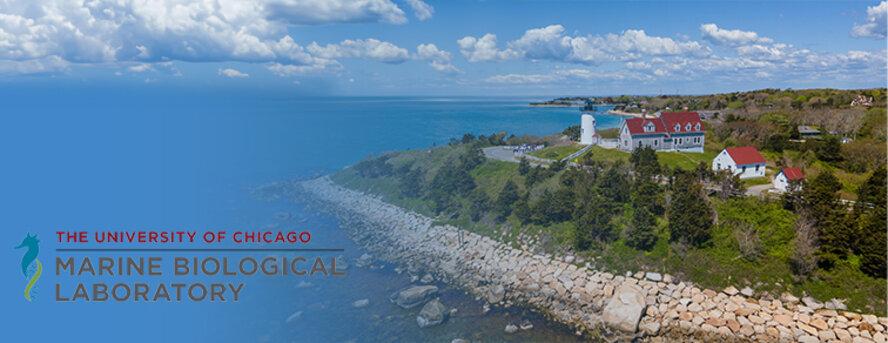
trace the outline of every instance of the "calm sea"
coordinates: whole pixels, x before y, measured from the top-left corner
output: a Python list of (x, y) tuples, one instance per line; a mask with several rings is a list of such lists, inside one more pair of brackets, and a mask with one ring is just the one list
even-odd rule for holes
[[(515, 134), (551, 135), (580, 122), (578, 108), (530, 108), (526, 103), (545, 98), (296, 98), (279, 95), (142, 92), (85, 89), (37, 95), (30, 91), (10, 91), (0, 96), (2, 161), (0, 234), (7, 247), (2, 249), (2, 305), (12, 340), (56, 341), (88, 334), (95, 341), (153, 342), (158, 341), (319, 342), (449, 341), (458, 337), (484, 341), (576, 341), (572, 332), (523, 309), (497, 309), (482, 315), (480, 302), (441, 283), (443, 304), (459, 309), (458, 315), (439, 327), (419, 329), (414, 321), (419, 309), (402, 310), (387, 302), (388, 294), (409, 284), (407, 276), (394, 273), (392, 264), (380, 272), (351, 268), (342, 279), (238, 277), (223, 282), (245, 282), (239, 303), (55, 302), (55, 285), (70, 294), (78, 282), (134, 282), (138, 279), (123, 277), (75, 278), (55, 275), (53, 262), (57, 256), (72, 256), (54, 249), (71, 245), (59, 244), (54, 232), (68, 230), (260, 230), (271, 227), (311, 230), (313, 245), (344, 247), (348, 258), (363, 253), (338, 230), (336, 220), (303, 210), (288, 202), (262, 203), (247, 196), (250, 186), (335, 171), (369, 154), (386, 151), (422, 148), (470, 133), (477, 135), (504, 131)], [(41, 241), (40, 259), (45, 267), (31, 304), (20, 297), (26, 282), (19, 267), (23, 251), (13, 249), (27, 233), (37, 234)], [(506, 324), (526, 319), (535, 323), (532, 330), (511, 335), (502, 334)], [(599, 128), (617, 127), (619, 117), (598, 114)], [(352, 301), (369, 298), (369, 308), (352, 309)], [(182, 278), (182, 281), (220, 282), (219, 277)], [(291, 213), (291, 220), (276, 220), (275, 213)], [(300, 281), (312, 282), (312, 287), (297, 288)], [(286, 323), (286, 318), (301, 311), (299, 318)], [(148, 283), (180, 280), (168, 277)]]

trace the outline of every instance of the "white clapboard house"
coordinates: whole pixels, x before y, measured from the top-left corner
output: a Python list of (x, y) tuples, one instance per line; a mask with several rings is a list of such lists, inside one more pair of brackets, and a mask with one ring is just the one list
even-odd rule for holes
[(712, 166), (713, 171), (727, 170), (738, 176), (742, 179), (762, 177), (765, 177), (765, 165), (766, 161), (758, 151), (754, 147), (749, 146), (745, 147), (737, 147), (727, 148), (722, 151), (713, 159)]

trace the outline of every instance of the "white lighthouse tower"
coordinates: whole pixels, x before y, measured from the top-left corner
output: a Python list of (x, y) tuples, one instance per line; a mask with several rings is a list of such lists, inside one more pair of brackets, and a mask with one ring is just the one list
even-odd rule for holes
[(590, 113), (582, 113), (581, 119), (580, 140), (580, 144), (591, 145), (597, 143), (597, 139), (594, 114)]

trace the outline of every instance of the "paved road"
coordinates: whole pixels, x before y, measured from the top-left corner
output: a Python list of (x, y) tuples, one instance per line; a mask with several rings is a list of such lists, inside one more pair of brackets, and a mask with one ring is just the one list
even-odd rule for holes
[(770, 183), (766, 184), (747, 187), (747, 189), (746, 194), (750, 196), (758, 196), (764, 191), (773, 187), (774, 186)]
[(515, 158), (511, 148), (507, 148), (499, 146), (492, 147), (482, 148), (484, 155), (488, 158), (510, 162), (517, 162)]

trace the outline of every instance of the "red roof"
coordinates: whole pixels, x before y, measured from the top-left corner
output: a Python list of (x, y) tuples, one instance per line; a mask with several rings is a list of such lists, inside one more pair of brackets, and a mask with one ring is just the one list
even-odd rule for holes
[(760, 164), (766, 163), (766, 161), (761, 155), (755, 148), (751, 146), (745, 147), (731, 147), (725, 149), (733, 160), (737, 165)]
[[(665, 125), (665, 126), (670, 133), (677, 133), (690, 132), (697, 133), (706, 131), (705, 126), (703, 125), (697, 112), (663, 112), (660, 116)], [(686, 124), (690, 124), (690, 129), (689, 131)], [(698, 131), (697, 128), (697, 124), (700, 124)], [(680, 126), (676, 131), (676, 125)]]
[(798, 168), (792, 167), (794, 168), (785, 168), (780, 171), (785, 175), (788, 180), (792, 180), (801, 179), (805, 177)]
[[(631, 135), (640, 134), (666, 134), (666, 130), (662, 122), (659, 118), (641, 118), (635, 117), (624, 120)], [(644, 132), (644, 126), (651, 121), (654, 125), (654, 131), (648, 132)]]

